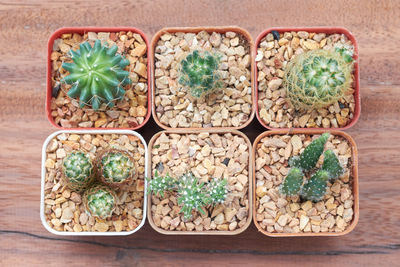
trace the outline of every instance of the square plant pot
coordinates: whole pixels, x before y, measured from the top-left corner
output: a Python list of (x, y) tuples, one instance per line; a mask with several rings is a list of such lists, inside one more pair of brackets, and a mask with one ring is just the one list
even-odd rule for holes
[(241, 233), (250, 225), (252, 216), (252, 200), (253, 194), (252, 177), (252, 162), (251, 144), (248, 138), (242, 133), (236, 130), (206, 130), (199, 131), (181, 130), (162, 131), (154, 135), (149, 144), (151, 151), (148, 164), (150, 179), (154, 179), (156, 170), (161, 177), (168, 174), (175, 179), (190, 171), (202, 182), (206, 183), (212, 179), (227, 179), (227, 187), (228, 193), (223, 204), (205, 206), (204, 214), (193, 210), (191, 219), (185, 219), (181, 211), (182, 206), (177, 203), (177, 193), (172, 191), (161, 194), (148, 193), (148, 220), (153, 229), (162, 234), (173, 235), (233, 235)]
[[(90, 129), (126, 129), (135, 130), (141, 128), (148, 120), (151, 114), (150, 107), (151, 102), (150, 71), (148, 56), (148, 40), (144, 33), (135, 27), (69, 27), (56, 30), (49, 38), (47, 50), (48, 55), (47, 62), (47, 83), (46, 112), (49, 122), (58, 128), (75, 130)], [(108, 43), (108, 48), (116, 44), (118, 48), (117, 53), (129, 60), (129, 65), (123, 69), (128, 71), (131, 84), (123, 85), (120, 77), (118, 81), (125, 91), (122, 99), (113, 101), (115, 105), (113, 107), (107, 106), (103, 103), (96, 112), (88, 103), (82, 109), (79, 104), (79, 95), (72, 99), (66, 94), (72, 86), (59, 81), (69, 73), (61, 66), (64, 61), (72, 62), (69, 51), (80, 49), (79, 44), (88, 41), (92, 47), (95, 40), (101, 40), (102, 44)], [(119, 97), (113, 88), (112, 92), (114, 99)], [(104, 95), (100, 97), (105, 99)]]
[[(271, 28), (264, 31), (257, 37), (255, 47), (255, 105), (257, 118), (264, 127), (271, 129), (306, 128), (327, 128), (335, 130), (342, 130), (350, 128), (356, 123), (359, 118), (361, 109), (360, 98), (360, 84), (358, 54), (358, 47), (356, 39), (347, 29), (338, 27), (301, 27), (297, 28)], [(283, 79), (286, 65), (294, 59), (296, 55), (312, 50), (320, 48), (326, 49), (338, 45), (344, 45), (342, 44), (352, 45), (354, 49), (353, 57), (354, 61), (351, 88), (344, 96), (334, 103), (325, 108), (313, 109), (306, 111), (296, 111), (292, 106), (286, 96), (286, 90), (283, 84)]]
[[(253, 173), (253, 182), (255, 189), (253, 197), (254, 201), (253, 208), (253, 220), (259, 231), (268, 236), (275, 237), (316, 236), (339, 236), (347, 234), (353, 230), (358, 222), (359, 214), (358, 167), (358, 154), (356, 144), (352, 138), (344, 132), (332, 130), (328, 131), (331, 135), (325, 145), (325, 149), (332, 149), (337, 156), (344, 169), (344, 173), (335, 182), (329, 182), (327, 192), (322, 200), (314, 202), (304, 200), (298, 196), (286, 197), (281, 194), (280, 187), (290, 169), (288, 161), (292, 156), (297, 155), (310, 143), (314, 136), (318, 136), (327, 131), (321, 130), (301, 129), (299, 130), (276, 130), (264, 132), (257, 137), (253, 145)], [(321, 156), (316, 166), (319, 167), (322, 163)], [(312, 175), (313, 171), (307, 176)]]
[[(88, 236), (101, 236), (130, 235), (139, 230), (145, 223), (147, 204), (146, 190), (147, 184), (145, 177), (147, 177), (147, 170), (146, 166), (148, 154), (147, 146), (142, 136), (134, 131), (124, 130), (62, 130), (54, 133), (47, 137), (42, 148), (41, 192), (40, 215), (43, 226), (50, 232), (57, 235)], [(69, 188), (63, 178), (61, 167), (64, 157), (73, 151), (82, 151), (89, 154), (93, 158), (110, 148), (115, 148), (125, 150), (131, 154), (137, 168), (137, 175), (132, 184), (121, 189), (115, 189), (117, 205), (110, 218), (102, 219), (91, 216), (85, 208), (83, 193)], [(96, 184), (101, 183), (95, 174)]]
[[(251, 122), (255, 112), (254, 105), (250, 102), (254, 99), (253, 86), (253, 40), (250, 34), (244, 29), (233, 26), (225, 27), (197, 27), (165, 28), (156, 33), (151, 42), (151, 49), (153, 97), (152, 110), (153, 116), (157, 124), (164, 129), (186, 128), (190, 129), (215, 128), (241, 129)], [(205, 64), (201, 70), (213, 71), (213, 85), (199, 85), (199, 80), (203, 82), (206, 76), (199, 70), (193, 71), (182, 68), (184, 62), (195, 53), (199, 53), (199, 58), (213, 57), (219, 63), (215, 65)], [(201, 97), (193, 97), (194, 88), (219, 88)], [(195, 64), (191, 64), (193, 68), (201, 65), (200, 60), (194, 60)]]

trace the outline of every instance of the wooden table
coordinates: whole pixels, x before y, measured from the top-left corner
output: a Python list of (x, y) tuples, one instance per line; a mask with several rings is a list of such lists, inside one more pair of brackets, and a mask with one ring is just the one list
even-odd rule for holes
[[(165, 265), (169, 266), (218, 264), (223, 266), (230, 264), (254, 266), (271, 264), (276, 265), (374, 265), (391, 266), (400, 264), (400, 117), (400, 1), (335, 1), (331, 0), (317, 1), (231, 1), (213, 0), (181, 1), (163, 0), (151, 2), (146, 0), (128, 1), (58, 1), (43, 0), (39, 1), (0, 1), (0, 212), (0, 265), (59, 265), (69, 266), (86, 264), (107, 265)], [(362, 114), (359, 121), (349, 132), (355, 139), (359, 147), (360, 193), (360, 218), (358, 226), (348, 236), (333, 238), (268, 238), (257, 232), (253, 224), (241, 235), (228, 237), (210, 236), (164, 236), (157, 233), (147, 224), (134, 235), (126, 237), (61, 237), (48, 233), (41, 224), (39, 216), (41, 147), (45, 138), (56, 129), (47, 121), (44, 111), (45, 95), (46, 43), (51, 33), (60, 26), (135, 26), (143, 30), (149, 38), (159, 29), (166, 26), (235, 25), (246, 28), (255, 38), (263, 29), (273, 26), (309, 26), (334, 25), (347, 27), (359, 41), (361, 78)], [(252, 140), (265, 129), (255, 120), (244, 131)], [(152, 118), (147, 125), (139, 131), (147, 140), (159, 130)]]

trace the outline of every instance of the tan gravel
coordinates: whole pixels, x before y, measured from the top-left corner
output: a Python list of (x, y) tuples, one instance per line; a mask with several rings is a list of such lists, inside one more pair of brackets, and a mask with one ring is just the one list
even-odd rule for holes
[(174, 177), (178, 177), (188, 171), (192, 171), (194, 175), (204, 182), (212, 178), (228, 179), (228, 195), (224, 203), (215, 207), (207, 206), (205, 216), (198, 212), (189, 221), (184, 221), (174, 193), (166, 193), (163, 198), (155, 195), (151, 195), (151, 215), (155, 225), (165, 230), (176, 231), (202, 231), (206, 230), (231, 231), (241, 228), (250, 220), (249, 185), (249, 146), (242, 136), (235, 134), (211, 134), (202, 132), (198, 134), (176, 134), (162, 133), (156, 140), (151, 150), (152, 156), (151, 168), (154, 174), (157, 169), (161, 176), (168, 173)]
[[(104, 232), (109, 232), (132, 231), (141, 223), (143, 216), (145, 157), (145, 149), (142, 143), (137, 137), (130, 135), (102, 134), (97, 135), (83, 134), (69, 134), (63, 133), (53, 138), (49, 143), (46, 150), (46, 156), (45, 167), (46, 169), (44, 191), (44, 209), (46, 221), (50, 227), (57, 231), (78, 232), (91, 232), (95, 231)], [(138, 178), (124, 191), (119, 190), (116, 192), (118, 199), (116, 209), (111, 217), (105, 220), (98, 219), (91, 216), (86, 212), (82, 201), (82, 195), (67, 188), (61, 173), (61, 169), (62, 161), (66, 154), (74, 150), (81, 150), (89, 154), (93, 160), (96, 153), (101, 151), (110, 147), (130, 151), (138, 164)], [(57, 157), (60, 153), (63, 157)]]
[[(298, 196), (294, 197), (282, 197), (279, 191), (279, 187), (289, 171), (288, 160), (291, 156), (299, 155), (304, 149), (318, 135), (311, 137), (308, 135), (301, 134), (299, 135), (274, 135), (263, 138), (257, 146), (255, 161), (256, 161), (256, 221), (263, 229), (270, 233), (304, 233), (311, 232), (315, 233), (326, 232), (343, 232), (351, 224), (353, 217), (353, 203), (352, 185), (353, 181), (352, 172), (352, 153), (350, 144), (344, 138), (337, 136), (331, 136), (326, 145), (326, 149), (332, 149), (338, 156), (340, 162), (345, 168), (345, 173), (338, 179), (333, 184), (329, 184), (327, 193), (322, 201), (315, 203), (310, 201), (302, 202)], [(316, 167), (321, 166), (324, 157), (321, 157)], [(284, 146), (280, 144), (287, 144)]]
[[(133, 128), (143, 123), (147, 113), (147, 95), (148, 89), (147, 78), (147, 45), (140, 35), (132, 32), (119, 32), (115, 33), (101, 32), (98, 33), (90, 32), (83, 35), (77, 34), (64, 34), (58, 39), (54, 40), (53, 51), (51, 54), (52, 74), (52, 88), (59, 88), (59, 92), (56, 97), (52, 97), (50, 107), (52, 116), (56, 124), (66, 128), (98, 127), (103, 128)], [(80, 108), (77, 100), (69, 98), (66, 94), (71, 86), (60, 83), (60, 79), (68, 74), (61, 66), (62, 62), (73, 62), (67, 54), (71, 48), (75, 50), (79, 49), (79, 44), (85, 41), (89, 41), (92, 45), (97, 38), (111, 46), (115, 44), (118, 46), (118, 53), (122, 54), (130, 61), (130, 65), (125, 68), (131, 72), (129, 76), (132, 81), (131, 85), (125, 86), (126, 93), (124, 99), (119, 101), (115, 107), (106, 109), (104, 104), (99, 111), (95, 111), (88, 107)]]
[(330, 49), (337, 43), (352, 45), (351, 41), (344, 35), (336, 34), (312, 33), (301, 31), (297, 32), (285, 32), (280, 34), (279, 40), (274, 40), (272, 33), (267, 34), (260, 42), (257, 49), (256, 61), (256, 65), (258, 72), (257, 80), (258, 84), (258, 110), (261, 120), (268, 126), (274, 128), (289, 128), (293, 127), (304, 128), (332, 128), (343, 127), (350, 123), (354, 115), (355, 105), (354, 94), (354, 88), (350, 90), (347, 95), (335, 103), (325, 108), (303, 112), (295, 111), (289, 104), (286, 99), (286, 90), (282, 84), (286, 65), (297, 55), (313, 49)]

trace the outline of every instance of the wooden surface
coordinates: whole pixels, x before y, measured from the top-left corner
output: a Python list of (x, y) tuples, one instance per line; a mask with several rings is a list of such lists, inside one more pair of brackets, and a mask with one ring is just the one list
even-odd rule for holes
[[(35, 266), (39, 265), (70, 266), (89, 264), (125, 266), (134, 265), (142, 266), (155, 265), (168, 266), (217, 264), (221, 266), (230, 264), (254, 266), (263, 265), (363, 265), (398, 266), (400, 258), (400, 72), (400, 1), (371, 1), (367, 0), (341, 1), (264, 1), (246, 0), (231, 1), (215, 0), (175, 1), (163, 0), (151, 2), (143, 0), (131, 1), (49, 1), (0, 1), (0, 266)], [(212, 236), (163, 236), (152, 230), (148, 223), (134, 235), (126, 237), (61, 237), (50, 234), (42, 227), (39, 216), (41, 147), (46, 137), (56, 130), (46, 119), (44, 110), (45, 94), (46, 42), (52, 31), (63, 26), (86, 26), (135, 26), (143, 30), (150, 38), (160, 28), (169, 26), (238, 25), (248, 30), (254, 38), (265, 28), (275, 26), (313, 26), (334, 25), (347, 27), (359, 40), (361, 80), (362, 114), (358, 123), (349, 132), (356, 140), (359, 149), (360, 197), (360, 218), (358, 226), (348, 236), (333, 238), (268, 238), (257, 232), (253, 224), (241, 235), (228, 237)], [(253, 140), (263, 129), (256, 120), (243, 131)], [(148, 140), (158, 129), (152, 118), (147, 125), (139, 131)]]

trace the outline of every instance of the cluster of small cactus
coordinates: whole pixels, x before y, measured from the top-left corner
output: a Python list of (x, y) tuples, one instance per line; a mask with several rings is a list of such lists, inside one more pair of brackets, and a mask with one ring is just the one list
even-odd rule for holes
[(177, 179), (175, 179), (167, 174), (165, 177), (159, 176), (157, 170), (152, 180), (149, 179), (149, 193), (159, 194), (163, 197), (165, 191), (177, 191), (177, 196), (178, 204), (181, 205), (181, 211), (183, 214), (185, 219), (191, 219), (193, 210), (197, 210), (204, 215), (204, 207), (208, 205), (215, 205), (221, 203), (223, 203), (228, 193), (227, 186), (227, 179), (213, 179), (207, 183), (200, 182), (198, 178), (194, 176), (192, 172), (188, 172), (184, 174)]
[(300, 195), (303, 199), (317, 202), (323, 199), (328, 185), (328, 181), (332, 182), (343, 174), (344, 170), (335, 154), (331, 149), (324, 152), (324, 160), (321, 168), (313, 172), (310, 179), (306, 179), (304, 174), (312, 172), (324, 150), (324, 147), (330, 135), (329, 133), (324, 133), (318, 138), (314, 140), (311, 144), (306, 147), (301, 155), (297, 157), (293, 157), (288, 161), (291, 168), (280, 188), (282, 194), (290, 197)]
[(126, 184), (131, 184), (134, 179), (136, 174), (136, 170), (135, 163), (131, 156), (127, 153), (122, 151), (116, 150), (109, 150), (100, 156), (99, 160), (98, 169), (100, 170), (99, 177), (103, 183), (112, 187), (119, 187)]
[(216, 55), (212, 54), (207, 51), (201, 51), (195, 50), (183, 59), (180, 64), (180, 70), (178, 82), (183, 86), (187, 88), (190, 94), (195, 98), (200, 98), (205, 96), (217, 89), (221, 88), (223, 84), (221, 76), (219, 72), (220, 58)]
[(284, 76), (284, 84), (287, 96), (292, 106), (297, 110), (305, 110), (316, 109), (328, 106), (343, 97), (350, 88), (352, 83), (353, 61), (353, 51), (351, 47), (346, 47), (342, 46), (329, 50), (320, 49), (312, 50), (296, 56), (287, 66)]
[[(79, 151), (72, 152), (65, 157), (62, 166), (62, 173), (67, 185), (71, 190), (79, 192), (84, 191), (83, 200), (86, 210), (93, 216), (103, 219), (110, 217), (116, 206), (116, 194), (112, 188), (123, 188), (124, 185), (128, 185), (132, 183), (136, 176), (136, 166), (134, 160), (128, 153), (121, 150), (111, 149), (104, 152), (97, 161), (97, 164), (93, 164), (89, 154)], [(97, 176), (97, 184), (95, 181)]]
[(100, 40), (96, 40), (93, 47), (87, 42), (82, 43), (77, 51), (71, 49), (69, 53), (74, 63), (63, 63), (62, 67), (70, 73), (61, 80), (64, 83), (73, 85), (67, 93), (69, 97), (74, 98), (79, 97), (79, 103), (81, 108), (87, 105), (91, 106), (94, 110), (98, 110), (103, 102), (110, 107), (114, 106), (114, 102), (123, 98), (125, 91), (123, 87), (132, 83), (128, 77), (130, 72), (124, 70), (125, 67), (129, 65), (129, 60), (117, 53), (117, 46), (115, 45), (109, 48), (105, 45), (102, 45)]

